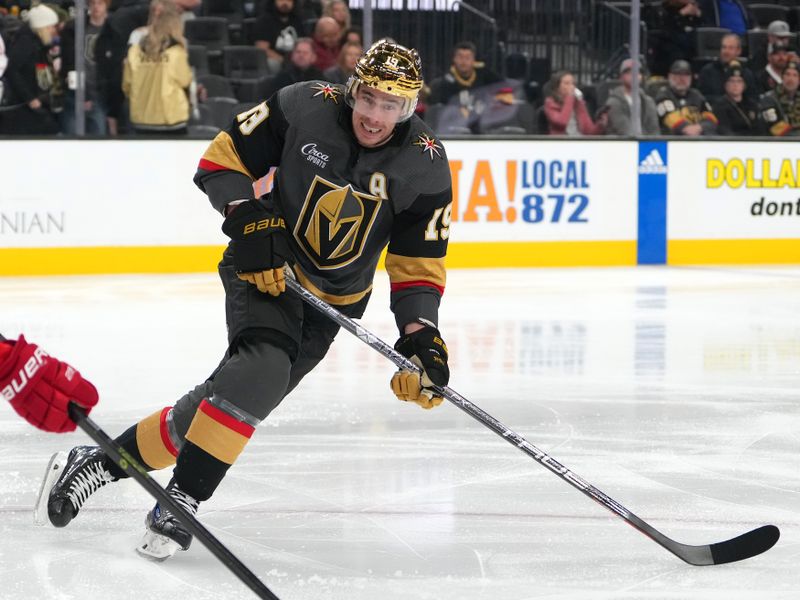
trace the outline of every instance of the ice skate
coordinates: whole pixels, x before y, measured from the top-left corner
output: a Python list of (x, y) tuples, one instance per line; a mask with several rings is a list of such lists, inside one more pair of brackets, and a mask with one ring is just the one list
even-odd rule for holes
[(39, 525), (45, 525), (48, 519), (54, 527), (65, 527), (74, 519), (89, 496), (101, 487), (115, 479), (105, 467), (105, 455), (98, 446), (77, 446), (71, 450), (68, 456), (65, 452), (58, 452), (51, 457), (37, 498), (34, 513), (34, 522)]
[[(190, 547), (193, 536), (168, 508), (156, 503), (155, 507), (146, 516), (145, 523), (147, 530), (136, 550), (143, 557), (157, 561), (163, 561), (172, 556), (179, 550), (186, 551)], [(181, 490), (173, 480), (166, 489), (175, 502), (193, 517), (197, 513), (199, 502)]]

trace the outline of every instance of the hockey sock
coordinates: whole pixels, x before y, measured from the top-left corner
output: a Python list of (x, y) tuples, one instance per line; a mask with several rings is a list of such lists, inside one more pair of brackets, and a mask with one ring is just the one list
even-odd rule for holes
[(178, 456), (174, 477), (179, 487), (200, 502), (209, 499), (230, 467), (237, 459), (255, 430), (254, 426), (243, 421), (203, 399), (186, 434), (186, 440)]
[[(174, 439), (176, 434), (171, 434), (171, 407), (166, 407), (149, 416), (127, 430), (116, 439), (119, 444), (149, 471), (162, 469), (174, 465), (178, 452)], [(107, 468), (115, 478), (123, 478), (128, 476), (113, 461), (107, 460)]]

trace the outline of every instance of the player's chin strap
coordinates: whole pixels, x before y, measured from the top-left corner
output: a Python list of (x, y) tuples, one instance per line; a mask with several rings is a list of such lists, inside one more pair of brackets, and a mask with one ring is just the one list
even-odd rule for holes
[[(432, 386), (438, 394), (496, 433), (578, 490), (600, 504), (688, 564), (697, 565), (721, 564), (745, 559), (766, 551), (776, 543), (780, 534), (778, 528), (772, 525), (763, 526), (732, 539), (711, 545), (691, 546), (674, 541), (657, 530), (601, 491), (593, 486), (543, 451), (456, 392), (448, 387)], [(292, 277), (286, 277), (286, 286), (312, 306), (390, 360), (400, 369), (421, 372), (420, 368), (379, 338), (306, 289)]]

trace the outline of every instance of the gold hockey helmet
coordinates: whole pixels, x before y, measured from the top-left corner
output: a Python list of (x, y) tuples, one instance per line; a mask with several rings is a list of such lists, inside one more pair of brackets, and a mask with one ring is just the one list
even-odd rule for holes
[(346, 99), (349, 105), (354, 106), (356, 93), (360, 84), (403, 99), (402, 115), (400, 121), (406, 120), (412, 116), (416, 107), (419, 92), (423, 85), (421, 61), (417, 51), (385, 39), (381, 39), (373, 44), (357, 62), (354, 74), (349, 78), (346, 89)]

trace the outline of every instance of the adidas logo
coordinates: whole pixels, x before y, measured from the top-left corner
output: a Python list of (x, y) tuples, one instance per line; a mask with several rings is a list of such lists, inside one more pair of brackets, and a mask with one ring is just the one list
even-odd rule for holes
[(639, 164), (639, 174), (667, 174), (667, 168), (660, 153), (659, 153), (657, 149), (653, 149)]

